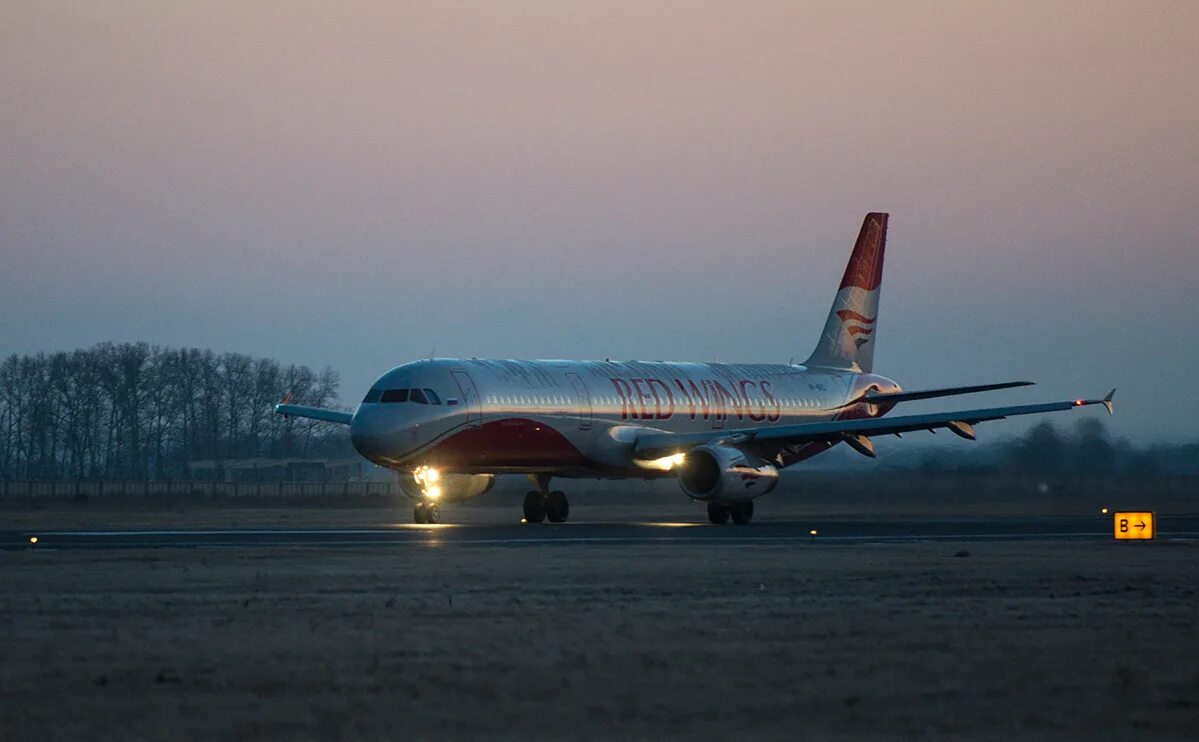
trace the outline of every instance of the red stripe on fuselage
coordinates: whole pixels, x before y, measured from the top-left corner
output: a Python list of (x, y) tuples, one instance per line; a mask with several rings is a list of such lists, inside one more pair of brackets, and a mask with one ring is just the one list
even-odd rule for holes
[(557, 467), (566, 468), (583, 466), (588, 459), (565, 436), (548, 424), (525, 418), (507, 418), (486, 423), (475, 428), (468, 428), (453, 434), (436, 444), (419, 458), (425, 463), (447, 469), (497, 466), (512, 467)]

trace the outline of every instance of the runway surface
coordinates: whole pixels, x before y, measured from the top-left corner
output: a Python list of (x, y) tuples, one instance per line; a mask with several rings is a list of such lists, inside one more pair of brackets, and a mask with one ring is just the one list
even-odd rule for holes
[[(575, 522), (564, 524), (449, 524), (427, 525), (400, 524), (365, 528), (273, 528), (105, 530), (46, 530), (0, 531), (0, 549), (97, 549), (302, 546), (307, 547), (367, 546), (492, 546), (509, 547), (644, 544), (711, 544), (730, 546), (888, 542), (1112, 539), (1111, 519), (1099, 517), (882, 520), (811, 520), (761, 521), (748, 526), (663, 522)], [(1161, 516), (1158, 521), (1158, 540), (1199, 539), (1199, 515)]]

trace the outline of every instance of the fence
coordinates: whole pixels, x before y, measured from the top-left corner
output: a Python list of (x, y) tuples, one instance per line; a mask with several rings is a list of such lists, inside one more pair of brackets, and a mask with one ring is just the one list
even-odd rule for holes
[(391, 497), (402, 494), (395, 482), (339, 482), (321, 483), (299, 482), (212, 482), (98, 481), (0, 481), (0, 501), (63, 498), (164, 498), (178, 497), (253, 498), (356, 497)]

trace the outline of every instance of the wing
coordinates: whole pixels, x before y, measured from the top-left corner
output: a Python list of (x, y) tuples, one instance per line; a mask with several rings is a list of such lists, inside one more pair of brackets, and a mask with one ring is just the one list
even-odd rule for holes
[(350, 425), (353, 418), (353, 413), (325, 409), (280, 403), (275, 406), (275, 412), (284, 416), (305, 418), (346, 425)]
[(728, 430), (686, 434), (658, 433), (643, 433), (637, 437), (634, 452), (639, 459), (656, 459), (711, 442), (720, 442), (736, 446), (757, 443), (774, 443), (782, 446), (821, 441), (827, 442), (844, 441), (861, 453), (873, 457), (873, 448), (867, 436), (897, 434), (921, 430), (947, 429), (965, 438), (974, 439), (973, 424), (1017, 416), (1067, 410), (1101, 403), (1111, 415), (1114, 389), (1103, 399), (1084, 399), (1028, 405), (1000, 407), (884, 418), (859, 419), (787, 425), (773, 428)]
[(921, 400), (1012, 388), (1033, 385), (1031, 381), (1016, 381), (981, 385), (943, 388), (915, 391), (885, 392), (868, 392), (860, 397), (847, 402), (843, 407), (848, 407), (863, 401), (870, 403), (888, 402), (895, 403), (907, 401)]

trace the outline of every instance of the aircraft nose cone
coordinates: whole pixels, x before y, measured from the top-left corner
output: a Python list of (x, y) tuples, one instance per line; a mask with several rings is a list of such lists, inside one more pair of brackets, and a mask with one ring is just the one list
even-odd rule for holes
[(363, 456), (369, 459), (374, 460), (387, 453), (389, 436), (378, 415), (361, 411), (354, 417), (350, 430), (351, 444)]
[(378, 435), (356, 430), (351, 430), (351, 442), (356, 451), (363, 456), (367, 458), (372, 459), (383, 451), (382, 437)]

